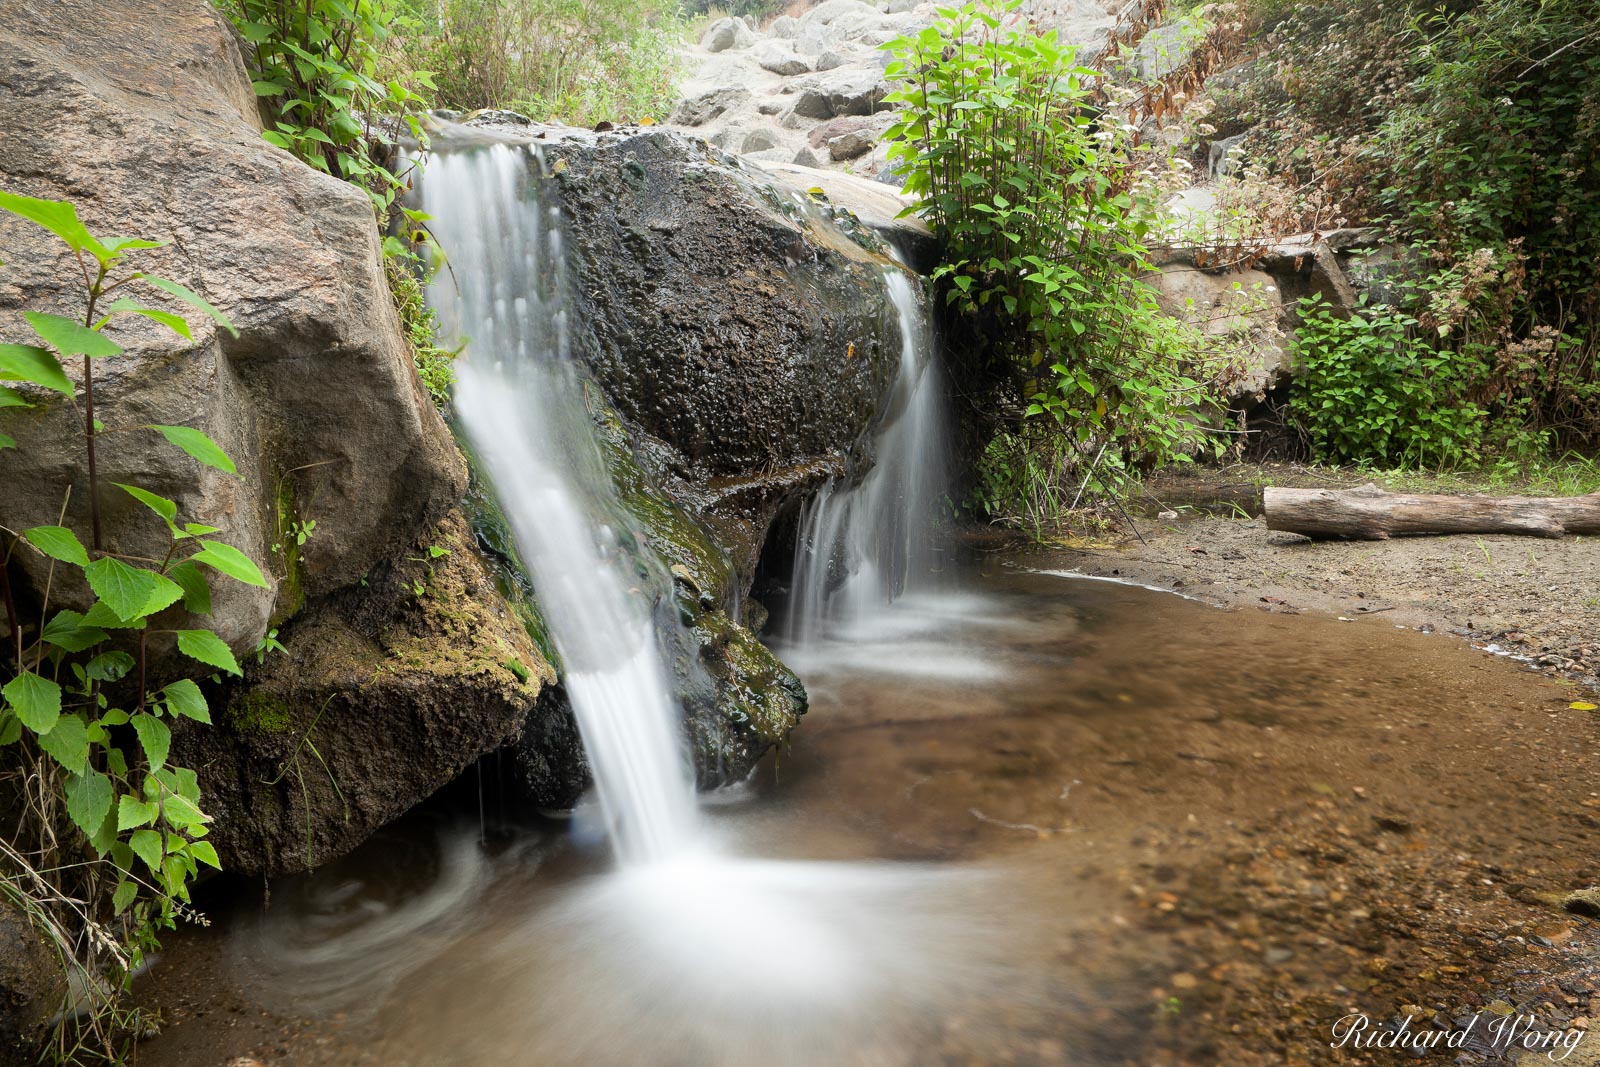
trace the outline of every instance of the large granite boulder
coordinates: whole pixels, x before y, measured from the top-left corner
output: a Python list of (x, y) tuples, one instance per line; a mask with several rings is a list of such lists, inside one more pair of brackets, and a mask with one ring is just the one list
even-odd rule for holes
[[(102, 2), (0, 0), (0, 187), (23, 195), (72, 200), (91, 232), (171, 240), (137, 262), (198, 291), (233, 318), (236, 338), (191, 313), (195, 344), (128, 315), (111, 330), (127, 353), (96, 363), (96, 411), (110, 429), (157, 423), (196, 426), (218, 441), (238, 464), (239, 478), (203, 468), (147, 430), (107, 434), (97, 450), (106, 545), (133, 556), (163, 556), (167, 532), (112, 482), (131, 482), (176, 500), (185, 518), (211, 525), (279, 580), (271, 590), (215, 581), (211, 624), (241, 653), (252, 650), (272, 616), (288, 614), (303, 600), (351, 584), (444, 514), (464, 489), (464, 470), (445, 426), (419, 385), (385, 281), (372, 207), (361, 190), (313, 169), (262, 140), (252, 87), (226, 21), (201, 0), (119, 0), (112, 12)], [(13, 529), (54, 522), (70, 484), (67, 525), (88, 529), (89, 497), (78, 414), (59, 394), (33, 394), (34, 408), (0, 410), (0, 428), (20, 446), (6, 453), (0, 523)], [(29, 341), (21, 309), (82, 314), (78, 269), (63, 243), (30, 224), (0, 214), (0, 342)], [(316, 532), (290, 569), (273, 547), (285, 522), (315, 518)], [(35, 553), (12, 554), (25, 600), (41, 594), (49, 570)], [(50, 595), (58, 606), (83, 606), (88, 591), (63, 584), (59, 569)]]
[[(203, 293), (238, 325), (237, 338), (192, 315), (194, 344), (137, 324), (114, 327), (127, 354), (96, 363), (97, 412), (109, 428), (97, 455), (102, 486), (129, 481), (176, 500), (185, 518), (215, 526), (273, 579), (266, 591), (215, 580), (213, 611), (197, 624), (216, 627), (246, 665), (246, 683), (210, 689), (215, 725), (178, 730), (172, 760), (197, 769), (226, 867), (267, 874), (304, 867), (344, 852), (522, 729), (551, 670), (485, 574), (459, 519), (450, 519), (466, 488), (466, 467), (442, 419), (419, 384), (385, 277), (375, 216), (363, 191), (311, 168), (262, 140), (255, 98), (231, 28), (204, 0), (61, 0), (47, 4), (0, 0), (0, 188), (74, 203), (92, 232), (172, 240), (142, 263)], [(0, 410), (0, 428), (20, 445), (0, 456), (0, 522), (12, 529), (53, 521), (70, 484), (69, 525), (86, 531), (88, 493), (75, 412), (60, 398), (30, 392), (33, 408)], [(27, 340), (21, 309), (74, 310), (76, 266), (58, 240), (6, 216), (0, 220), (0, 341)], [(145, 511), (112, 487), (101, 499), (107, 546), (135, 556), (161, 556), (166, 535)], [(203, 468), (140, 426), (152, 422), (200, 427), (234, 457), (238, 477)], [(37, 607), (47, 574), (17, 551), (11, 575), (25, 609)], [(152, 639), (158, 678), (198, 667)], [(51, 603), (82, 604), (88, 597), (56, 572)], [(251, 655), (270, 624), (286, 651)], [(290, 523), (316, 521), (303, 546), (286, 535)]]

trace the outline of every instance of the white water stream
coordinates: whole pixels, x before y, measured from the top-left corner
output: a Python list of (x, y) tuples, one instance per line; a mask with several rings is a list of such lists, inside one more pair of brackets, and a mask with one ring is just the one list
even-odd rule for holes
[(468, 342), (467, 357), (459, 362), (455, 402), (461, 423), (490, 476), (538, 595), (562, 664), (562, 676), (588, 752), (610, 838), (624, 864), (659, 861), (677, 853), (693, 838), (696, 815), (692, 778), (679, 736), (677, 710), (646, 605), (623, 545), (637, 542), (606, 468), (567, 344), (568, 310), (559, 209), (542, 206), (528, 172), (539, 165), (527, 148), (491, 145), (433, 157), (422, 185), (422, 203), (451, 267), (436, 273), (428, 294), (447, 334)]
[(874, 464), (856, 486), (837, 479), (829, 482), (806, 507), (800, 519), (787, 620), (787, 638), (803, 651), (829, 639), (852, 641), (877, 634), (886, 625), (888, 608), (899, 598), (931, 591), (935, 572), (935, 538), (940, 500), (946, 487), (945, 424), (942, 384), (934, 358), (933, 330), (908, 272), (893, 267), (885, 272), (885, 286), (898, 318), (901, 338), (900, 364), (875, 441)]

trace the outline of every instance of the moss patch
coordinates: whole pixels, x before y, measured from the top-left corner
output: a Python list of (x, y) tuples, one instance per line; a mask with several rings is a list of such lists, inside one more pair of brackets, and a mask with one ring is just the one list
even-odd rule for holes
[(236, 733), (251, 735), (269, 735), (282, 734), (292, 727), (292, 710), (286, 701), (273, 693), (257, 689), (238, 695), (229, 703), (226, 714), (226, 721)]

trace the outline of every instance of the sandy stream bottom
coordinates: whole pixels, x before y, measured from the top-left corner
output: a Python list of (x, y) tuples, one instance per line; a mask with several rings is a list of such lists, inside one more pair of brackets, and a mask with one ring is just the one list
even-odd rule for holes
[(751, 783), (707, 805), (713, 833), (703, 852), (654, 870), (617, 873), (583, 826), (497, 816), (482, 846), (478, 820), (436, 803), (315, 876), (274, 881), (265, 904), (258, 887), (218, 887), (210, 927), (177, 936), (141, 991), (168, 1018), (163, 1034), (140, 1047), (144, 1067), (192, 1067), (250, 1057), (269, 1067), (624, 1064), (1227, 1064), (1412, 1063), (1394, 1052), (1329, 1048), (1331, 1026), (1350, 1011), (1448, 1024), (1477, 1010), (1532, 1014), (1544, 1028), (1587, 1025), (1595, 929), (1558, 906), (1565, 891), (1599, 881), (1600, 719), (1570, 708), (1571, 687), (1448, 637), (1397, 628), (1383, 613), (1354, 621), (1223, 609), (1147, 590), (1026, 572), (1045, 558), (990, 562), (962, 580), (960, 594), (910, 605), (879, 630), (792, 660), (809, 686), (814, 707), (788, 749)]

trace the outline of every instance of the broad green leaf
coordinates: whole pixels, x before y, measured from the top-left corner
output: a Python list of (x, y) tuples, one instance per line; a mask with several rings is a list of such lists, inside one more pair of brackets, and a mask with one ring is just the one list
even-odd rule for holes
[(115, 682), (128, 675), (137, 664), (132, 656), (123, 651), (112, 651), (99, 654), (91, 659), (85, 667), (89, 678), (100, 681)]
[(123, 238), (105, 238), (102, 243), (108, 253), (120, 256), (123, 252), (157, 248), (167, 246), (171, 242), (164, 240), (154, 240), (139, 238)]
[(154, 872), (159, 872), (164, 850), (160, 833), (149, 829), (142, 829), (134, 832), (131, 836), (128, 843), (136, 855)]
[(89, 562), (87, 552), (75, 534), (68, 528), (57, 526), (38, 526), (23, 532), (23, 537), (48, 557), (63, 562), (87, 568)]
[[(89, 842), (99, 856), (104, 857), (117, 842), (118, 836), (115, 815), (108, 803), (106, 812), (98, 826), (94, 831), (88, 834)], [(94, 773), (91, 768), (88, 773)]]
[(169, 442), (200, 462), (228, 473), (238, 473), (230, 457), (207, 435), (199, 430), (188, 427), (177, 426), (152, 425), (147, 427), (161, 432)]
[(228, 645), (209, 629), (177, 630), (178, 649), (186, 655), (203, 663), (238, 675), (242, 673), (234, 656)]
[(164, 689), (164, 698), (168, 708), (174, 715), (186, 717), (209, 725), (211, 721), (206, 700), (195, 682), (187, 678), (168, 684)]
[(24, 312), (24, 317), (34, 329), (35, 333), (61, 356), (86, 355), (92, 357), (104, 357), (116, 355), (122, 351), (122, 347), (103, 334), (71, 319), (51, 314), (35, 312)]
[(237, 337), (238, 333), (228, 317), (195, 292), (180, 284), (154, 275), (140, 274), (139, 277), (146, 282), (186, 302), (207, 314), (211, 319)]
[(118, 799), (117, 827), (119, 832), (154, 823), (159, 815), (158, 804), (139, 800), (134, 796), (126, 794)]
[(165, 888), (169, 894), (183, 900), (189, 900), (189, 892), (186, 884), (191, 871), (192, 862), (184, 855), (171, 854), (163, 861), (162, 876)]
[(19, 407), (27, 407), (31, 406), (21, 395), (6, 387), (0, 387), (0, 408)]
[(60, 717), (50, 731), (40, 736), (38, 745), (72, 773), (82, 773), (87, 765), (89, 748), (86, 723), (76, 715), (67, 714)]
[(8, 449), (16, 449), (17, 445), (15, 439), (6, 434), (0, 433), (0, 451)]
[(138, 500), (166, 521), (169, 525), (173, 525), (177, 511), (176, 504), (172, 501), (149, 492), (141, 488), (121, 483), (113, 483)]
[(168, 821), (186, 828), (203, 828), (209, 817), (204, 814), (195, 803), (183, 796), (175, 793), (169, 793), (160, 800), (163, 811)]
[(102, 628), (86, 623), (86, 617), (75, 612), (64, 610), (52, 617), (45, 627), (41, 635), (43, 641), (69, 652), (79, 652), (106, 640), (108, 636)]
[(236, 548), (219, 542), (201, 540), (202, 549), (189, 558), (193, 561), (205, 564), (246, 584), (265, 588), (268, 584), (256, 564)]
[(190, 768), (175, 767), (162, 769), (154, 772), (155, 778), (170, 791), (189, 800), (198, 805), (200, 794), (196, 773)]
[(144, 317), (165, 326), (184, 339), (192, 341), (192, 334), (187, 321), (175, 313), (143, 306), (131, 300), (124, 298), (113, 303), (108, 309), (108, 314), (95, 324), (95, 330), (102, 329), (111, 318), (118, 314), (131, 314)]
[(111, 809), (113, 797), (113, 784), (107, 776), (97, 771), (90, 770), (83, 774), (69, 776), (65, 785), (68, 817), (88, 836), (92, 837), (97, 834)]
[(0, 711), (0, 747), (16, 743), (21, 738), (22, 725), (15, 713), (8, 709)]
[(113, 894), (112, 900), (114, 915), (121, 915), (134, 901), (138, 894), (138, 887), (136, 883), (125, 878), (117, 886)]
[(132, 566), (112, 557), (104, 557), (89, 564), (84, 570), (90, 587), (101, 600), (123, 620), (135, 620), (154, 613), (181, 599), (183, 588), (163, 576), (147, 569)]
[(197, 860), (210, 866), (217, 870), (221, 870), (220, 862), (214, 846), (205, 841), (196, 841), (190, 843), (189, 850), (190, 854)]
[(56, 682), (34, 673), (25, 671), (5, 685), (0, 692), (24, 724), (36, 733), (43, 735), (49, 733), (58, 723), (62, 705), (62, 690)]
[(0, 379), (28, 381), (71, 397), (74, 393), (73, 385), (66, 376), (54, 355), (47, 350), (34, 346), (10, 344), (0, 344)]
[(211, 596), (205, 576), (198, 566), (190, 560), (186, 560), (169, 569), (167, 576), (182, 588), (184, 606), (191, 614), (208, 614), (211, 610)]
[(83, 249), (98, 254), (106, 251), (78, 218), (75, 207), (70, 202), (38, 199), (0, 191), (0, 210), (5, 210), (37, 224), (64, 240), (73, 251)]
[(82, 618), (83, 623), (88, 626), (110, 629), (144, 629), (146, 624), (142, 618), (124, 618), (103, 601), (97, 601)]
[(146, 759), (152, 771), (159, 770), (165, 762), (170, 749), (171, 737), (170, 730), (165, 723), (147, 713), (139, 713), (133, 716), (131, 723), (138, 737)]

